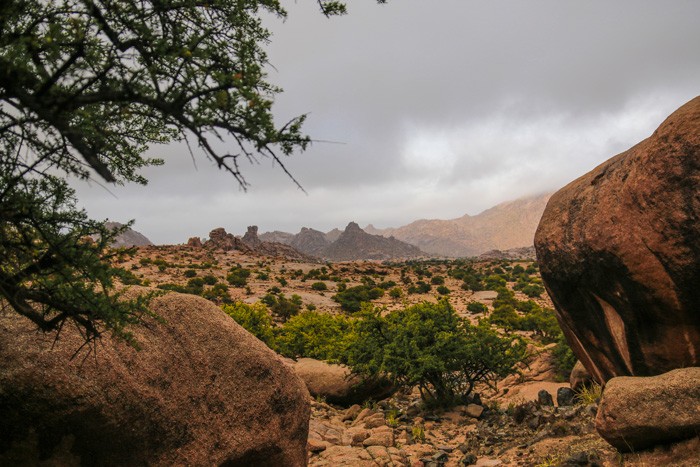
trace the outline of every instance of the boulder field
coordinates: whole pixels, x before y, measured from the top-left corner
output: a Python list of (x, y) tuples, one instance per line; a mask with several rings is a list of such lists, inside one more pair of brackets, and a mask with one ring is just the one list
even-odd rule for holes
[(574, 352), (595, 380), (602, 384), (616, 376), (647, 376), (660, 374), (681, 367), (700, 366), (700, 209), (700, 97), (696, 97), (669, 116), (651, 136), (630, 149), (610, 159), (554, 194), (548, 203), (536, 233), (535, 244), (543, 281), (555, 305), (561, 326)]
[(269, 349), (222, 312), (216, 305), (200, 297), (170, 293), (153, 300), (151, 309), (163, 319), (132, 329), (141, 350), (107, 337), (81, 349), (85, 341), (74, 327), (66, 324), (59, 335), (38, 333), (29, 321), (8, 310), (0, 314), (0, 465), (36, 465), (43, 462), (52, 465), (157, 465), (306, 466), (306, 449), (310, 412), (309, 395), (302, 381)]

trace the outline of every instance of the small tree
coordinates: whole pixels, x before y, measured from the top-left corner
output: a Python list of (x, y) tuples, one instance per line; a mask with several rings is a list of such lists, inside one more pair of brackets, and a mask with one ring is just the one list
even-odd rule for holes
[(236, 302), (229, 305), (224, 305), (222, 309), (227, 314), (245, 329), (256, 337), (270, 347), (274, 347), (274, 337), (272, 327), (272, 321), (268, 309), (261, 303), (247, 304), (243, 302)]
[(418, 387), (424, 401), (443, 405), (449, 405), (466, 401), (477, 383), (494, 385), (497, 380), (513, 372), (513, 366), (525, 357), (525, 345), (519, 338), (503, 337), (487, 326), (473, 326), (458, 317), (448, 301), (443, 299), (436, 303), (424, 303), (412, 306), (404, 310), (391, 312), (383, 318), (378, 310), (365, 306), (357, 317), (347, 353), (347, 362), (355, 371), (372, 376), (386, 376), (400, 387)]

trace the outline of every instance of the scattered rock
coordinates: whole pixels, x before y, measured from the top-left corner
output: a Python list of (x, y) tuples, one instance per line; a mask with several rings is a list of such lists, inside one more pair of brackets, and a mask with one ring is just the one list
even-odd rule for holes
[(355, 419), (362, 410), (361, 406), (357, 404), (354, 404), (345, 411), (341, 419), (343, 421), (351, 420), (349, 421), (351, 421)]
[(694, 367), (674, 370), (664, 374), (652, 377), (617, 377), (608, 381), (603, 394), (596, 419), (596, 429), (601, 436), (616, 448), (623, 452), (642, 449), (655, 445), (693, 437), (700, 433), (700, 368)]
[(479, 418), (482, 414), (484, 410), (484, 407), (479, 405), (473, 404), (469, 404), (466, 406), (465, 413), (470, 417), (475, 418)]
[(580, 360), (577, 360), (570, 374), (569, 380), (571, 388), (576, 392), (580, 391), (582, 389), (587, 386), (589, 386), (594, 382), (590, 374), (583, 365)]
[(53, 334), (38, 333), (29, 321), (15, 313), (0, 313), (0, 464), (36, 465), (39, 458), (46, 464), (64, 464), (61, 452), (100, 465), (305, 465), (309, 416), (309, 395), (303, 383), (272, 351), (228, 317), (213, 302), (191, 295), (171, 293), (153, 299), (150, 309), (164, 320), (131, 329), (140, 347), (139, 351), (120, 341), (105, 336), (97, 343), (93, 354), (87, 353), (88, 346), (71, 359), (85, 341), (73, 326), (64, 326), (58, 341)]
[(676, 368), (700, 366), (700, 242), (700, 203), (697, 196), (700, 183), (700, 97), (696, 97), (669, 116), (651, 136), (627, 151), (612, 158), (560, 190), (551, 197), (537, 230), (535, 242), (542, 278), (555, 305), (562, 328), (574, 352), (600, 384), (616, 376), (647, 376), (663, 373)]
[(562, 387), (557, 390), (557, 405), (560, 407), (570, 406), (573, 405), (575, 397), (575, 392), (570, 388)]
[(542, 406), (554, 406), (554, 402), (551, 394), (547, 391), (543, 389), (538, 392), (538, 396), (537, 400), (539, 405)]

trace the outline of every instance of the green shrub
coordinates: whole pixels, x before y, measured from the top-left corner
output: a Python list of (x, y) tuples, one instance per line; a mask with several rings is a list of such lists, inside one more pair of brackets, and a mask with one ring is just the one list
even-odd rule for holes
[(556, 368), (558, 373), (564, 380), (568, 380), (570, 374), (575, 364), (577, 359), (567, 342), (563, 334), (561, 331), (557, 338), (556, 344), (553, 350), (553, 355)]
[(403, 296), (403, 293), (400, 287), (395, 287), (390, 290), (389, 291), (389, 296), (393, 299), (397, 300)]
[(356, 312), (360, 310), (362, 302), (370, 302), (383, 296), (384, 292), (381, 288), (373, 288), (367, 285), (360, 285), (353, 287), (347, 288), (343, 290), (338, 289), (338, 293), (331, 298), (337, 302), (338, 302), (343, 310), (349, 312)]
[(545, 289), (541, 286), (536, 284), (530, 284), (524, 287), (523, 286), (522, 292), (529, 297), (533, 298), (538, 297), (540, 297), (542, 293), (544, 293)]
[(186, 278), (190, 278), (195, 277), (197, 273), (196, 272), (194, 269), (186, 269), (183, 274)]
[(440, 276), (433, 276), (431, 279), (431, 284), (436, 285), (444, 285), (445, 279), (444, 281), (444, 277)]
[(283, 325), (275, 330), (277, 349), (282, 355), (292, 358), (305, 357), (334, 362), (342, 360), (345, 344), (345, 339), (350, 329), (350, 319), (345, 316), (337, 316), (309, 311), (305, 311), (291, 318)]
[(327, 284), (324, 282), (316, 282), (311, 285), (311, 287), (312, 289), (318, 291), (324, 291), (328, 289)]
[(525, 353), (525, 344), (519, 339), (501, 336), (493, 330), (484, 326), (473, 326), (458, 317), (448, 301), (444, 299), (436, 303), (423, 303), (398, 311), (394, 311), (383, 317), (379, 311), (366, 305), (357, 316), (346, 354), (347, 362), (356, 372), (376, 377), (386, 376), (400, 387), (409, 388), (417, 385), (424, 401), (441, 405), (448, 405), (465, 402), (477, 383), (493, 384), (499, 379), (513, 372), (513, 366), (523, 358)]
[(273, 314), (279, 317), (284, 321), (297, 314), (298, 314), (302, 306), (302, 300), (300, 296), (295, 294), (288, 298), (283, 294), (274, 295), (270, 294), (267, 294), (262, 301), (269, 306)]
[(243, 268), (239, 266), (235, 266), (230, 269), (230, 271), (225, 278), (232, 286), (237, 287), (245, 287), (247, 284), (247, 280), (251, 273), (251, 271), (247, 269)]
[(488, 311), (488, 307), (484, 304), (480, 302), (472, 301), (467, 304), (467, 310), (472, 313), (485, 313)]
[(219, 281), (218, 280), (214, 275), (210, 274), (209, 274), (202, 277), (204, 284), (209, 285), (213, 285), (217, 283)]
[(450, 289), (443, 285), (441, 285), (437, 287), (436, 290), (440, 295), (446, 295), (450, 293)]
[(223, 283), (217, 283), (212, 287), (204, 290), (201, 294), (202, 297), (218, 303), (231, 303), (232, 301), (230, 296), (228, 292), (228, 286)]
[(274, 337), (271, 318), (267, 309), (264, 304), (260, 303), (248, 304), (241, 302), (236, 302), (222, 307), (223, 311), (231, 317), (245, 329), (270, 347), (274, 348)]

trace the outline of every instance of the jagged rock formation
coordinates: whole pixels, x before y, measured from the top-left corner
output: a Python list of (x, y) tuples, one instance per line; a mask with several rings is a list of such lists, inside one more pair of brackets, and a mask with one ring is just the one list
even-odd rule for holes
[(262, 242), (258, 237), (258, 226), (248, 226), (247, 231), (244, 235), (242, 239), (243, 243), (254, 249), (260, 246)]
[(200, 297), (172, 293), (153, 299), (151, 310), (163, 319), (132, 329), (141, 347), (139, 351), (121, 341), (105, 337), (97, 344), (94, 355), (86, 354), (87, 348), (71, 358), (85, 341), (74, 326), (64, 326), (58, 340), (54, 335), (36, 332), (36, 327), (17, 313), (0, 313), (0, 465), (257, 465), (306, 466), (306, 447), (310, 412), (309, 395), (303, 383), (272, 351), (228, 317), (216, 305)]
[(267, 232), (263, 233), (258, 236), (261, 241), (266, 242), (289, 244), (295, 235), (287, 232), (277, 231), (272, 232)]
[[(130, 228), (129, 228), (117, 236), (111, 246), (115, 248), (138, 246), (148, 246), (153, 244), (149, 239), (142, 234)], [(125, 225), (117, 222), (106, 222), (105, 227), (110, 230), (119, 229)]]
[(625, 375), (644, 376), (659, 374), (681, 367), (700, 366), (700, 158), (700, 97), (696, 97), (669, 116), (650, 137), (628, 150), (614, 157), (568, 185), (552, 196), (537, 231), (535, 242), (543, 280), (555, 305), (562, 328), (576, 355), (598, 382)]
[(187, 242), (187, 246), (198, 248), (199, 248), (203, 247), (202, 240), (198, 237), (190, 237)]
[(242, 242), (242, 240), (229, 233), (228, 234), (224, 228), (219, 227), (212, 230), (209, 234), (209, 239), (204, 242), (204, 246), (209, 248), (220, 249), (225, 251), (238, 250), (246, 252), (251, 252), (252, 250), (248, 245)]
[(301, 231), (291, 239), (289, 244), (293, 247), (302, 252), (314, 256), (321, 256), (323, 252), (328, 246), (331, 243), (326, 239), (326, 235), (322, 232), (310, 228), (302, 227)]
[(419, 247), (422, 251), (435, 255), (454, 257), (462, 257), (477, 256), (490, 250), (505, 250), (532, 246), (535, 231), (551, 193), (540, 195), (502, 203), (475, 216), (465, 215), (459, 218), (450, 220), (419, 220), (398, 228), (376, 229), (369, 225), (371, 231), (384, 236), (390, 236)]
[(381, 260), (404, 258), (416, 258), (424, 255), (420, 249), (392, 237), (388, 238), (366, 233), (354, 222), (350, 222), (338, 239), (323, 250), (322, 257), (338, 261), (346, 261), (366, 259)]

